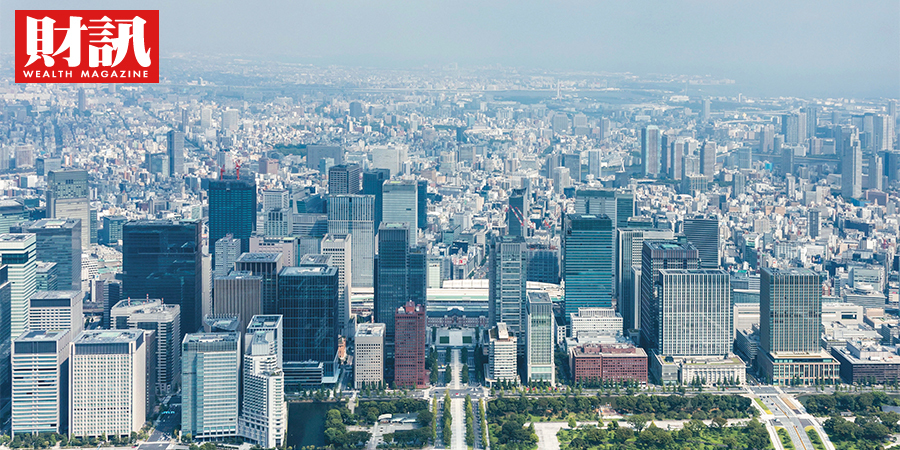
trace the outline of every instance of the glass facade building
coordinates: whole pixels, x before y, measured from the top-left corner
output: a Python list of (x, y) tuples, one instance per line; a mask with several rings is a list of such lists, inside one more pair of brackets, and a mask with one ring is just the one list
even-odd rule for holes
[(582, 307), (611, 307), (614, 291), (615, 224), (608, 215), (570, 214), (565, 217), (563, 235), (563, 278), (565, 282), (565, 311), (567, 319)]
[(323, 364), (324, 376), (333, 375), (340, 331), (338, 320), (339, 284), (338, 268), (325, 266), (285, 267), (280, 273), (278, 279), (278, 312), (283, 318), (283, 353), (285, 377), (285, 385), (295, 385), (303, 383), (301, 374), (303, 363), (312, 361)]
[(225, 178), (220, 180), (210, 180), (208, 190), (209, 212), (209, 242), (215, 242), (228, 234), (232, 234), (234, 238), (242, 240), (241, 252), (249, 252), (249, 237), (256, 231), (257, 195), (255, 181)]

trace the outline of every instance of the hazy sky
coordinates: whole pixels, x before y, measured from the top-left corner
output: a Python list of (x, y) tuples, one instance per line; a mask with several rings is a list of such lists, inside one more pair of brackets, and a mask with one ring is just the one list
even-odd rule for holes
[(532, 68), (710, 75), (737, 80), (739, 86), (768, 95), (900, 97), (900, 0), (814, 0), (694, 1), (689, 0), (563, 1), (377, 1), (367, 0), (269, 1), (124, 0), (84, 1), (0, 0), (0, 52), (12, 52), (14, 9), (159, 9), (162, 55), (186, 51), (284, 56), (300, 62), (386, 67), (404, 67), (457, 63), (463, 66), (493, 64)]

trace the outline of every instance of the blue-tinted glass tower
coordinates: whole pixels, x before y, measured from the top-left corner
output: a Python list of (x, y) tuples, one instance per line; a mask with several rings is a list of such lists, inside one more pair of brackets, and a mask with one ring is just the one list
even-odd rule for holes
[(208, 193), (209, 209), (209, 242), (216, 242), (227, 234), (232, 234), (234, 238), (241, 240), (241, 249), (243, 253), (249, 251), (249, 238), (256, 229), (257, 194), (255, 181), (232, 178), (209, 181)]
[(565, 282), (565, 311), (567, 319), (581, 307), (611, 307), (614, 288), (614, 271), (613, 262), (615, 255), (614, 247), (615, 225), (608, 215), (570, 214), (565, 217), (563, 241), (563, 275)]

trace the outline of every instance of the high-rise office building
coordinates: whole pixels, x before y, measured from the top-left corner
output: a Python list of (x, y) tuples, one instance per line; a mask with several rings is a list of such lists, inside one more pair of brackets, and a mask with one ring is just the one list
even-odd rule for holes
[(222, 120), (221, 125), (222, 131), (232, 132), (236, 131), (239, 127), (239, 111), (231, 108), (227, 108), (222, 114)]
[[(624, 332), (633, 329), (637, 330), (640, 326), (640, 282), (643, 242), (647, 240), (669, 240), (674, 238), (674, 232), (670, 230), (630, 228), (618, 228), (617, 261), (619, 265), (617, 269), (617, 281), (618, 309), (623, 319)], [(638, 279), (634, 280), (636, 274)]]
[(59, 219), (81, 219), (81, 243), (84, 248), (90, 247), (90, 192), (87, 172), (83, 170), (63, 170), (49, 172), (47, 179), (47, 192), (46, 196), (47, 206), (47, 217)]
[(304, 384), (302, 369), (305, 362), (312, 361), (322, 364), (323, 376), (333, 376), (335, 372), (335, 363), (338, 346), (338, 337), (341, 332), (337, 319), (337, 305), (340, 297), (338, 287), (338, 269), (334, 267), (312, 266), (283, 268), (278, 277), (278, 313), (283, 316), (284, 330), (284, 344), (283, 355), (284, 359), (285, 383), (289, 385)]
[(784, 143), (791, 145), (798, 145), (805, 140), (804, 133), (805, 135), (805, 115), (801, 118), (801, 114), (791, 113), (789, 114), (783, 114), (781, 125), (782, 126), (781, 133), (784, 137)]
[(29, 330), (58, 330), (69, 329), (74, 337), (84, 329), (83, 299), (85, 293), (80, 290), (55, 290), (53, 291), (38, 291), (31, 297), (29, 311)]
[(167, 134), (167, 141), (168, 171), (169, 175), (174, 177), (175, 176), (184, 174), (184, 133), (180, 131), (170, 130)]
[(700, 116), (701, 122), (705, 123), (710, 121), (711, 115), (711, 100), (708, 98), (704, 98), (702, 101), (701, 112)]
[(331, 195), (354, 194), (360, 194), (360, 184), (361, 170), (359, 164), (339, 164), (331, 167), (328, 172), (328, 192)]
[(235, 271), (242, 272), (248, 272), (254, 275), (262, 278), (262, 288), (261, 293), (262, 299), (261, 308), (261, 314), (278, 314), (278, 276), (284, 266), (283, 262), (283, 255), (279, 253), (243, 253), (235, 263)]
[(878, 152), (883, 151), (889, 151), (893, 149), (894, 129), (895, 120), (888, 115), (876, 115), (874, 118), (873, 143), (874, 151)]
[(279, 315), (259, 315), (251, 318), (250, 322), (246, 329), (246, 334), (251, 334), (263, 332), (266, 333), (274, 333), (271, 337), (267, 337), (267, 341), (272, 342), (275, 347), (274, 351), (276, 358), (276, 367), (283, 367), (284, 330), (283, 321), (283, 316)]
[(383, 221), (388, 222), (407, 223), (409, 226), (409, 235), (408, 237), (409, 247), (414, 247), (417, 243), (418, 205), (418, 190), (416, 182), (412, 180), (393, 180), (384, 182), (383, 189)]
[(71, 370), (70, 415), (70, 435), (84, 437), (130, 437), (130, 433), (140, 431), (146, 422), (147, 370), (147, 349), (144, 330), (89, 330), (81, 333), (72, 343), (70, 357)]
[(660, 175), (661, 163), (661, 148), (660, 131), (658, 127), (654, 125), (649, 125), (642, 129), (641, 140), (641, 156), (644, 176), (648, 176), (655, 177)]
[(324, 237), (321, 244), (321, 253), (332, 257), (332, 263), (338, 270), (340, 300), (338, 306), (338, 319), (339, 323), (342, 328), (346, 327), (351, 317), (350, 302), (352, 271), (352, 235), (347, 235), (341, 236), (328, 234)]
[(179, 305), (164, 304), (161, 299), (126, 299), (118, 302), (110, 310), (110, 328), (122, 330), (131, 329), (142, 329), (156, 332), (156, 355), (150, 356), (155, 359), (156, 374), (155, 379), (156, 383), (155, 390), (157, 396), (163, 397), (170, 394), (179, 381), (181, 372), (181, 345), (182, 341), (181, 322), (181, 309)]
[(418, 179), (417, 182), (417, 226), (419, 229), (423, 229), (427, 227), (427, 194), (428, 180)]
[(231, 233), (236, 239), (240, 239), (242, 243), (241, 250), (244, 252), (249, 251), (249, 238), (256, 229), (257, 196), (255, 180), (226, 178), (217, 180), (210, 180), (208, 188), (209, 214), (209, 242), (215, 242)]
[(351, 287), (370, 287), (374, 285), (373, 275), (374, 271), (375, 243), (375, 209), (376, 197), (371, 195), (341, 195), (329, 197), (327, 232), (331, 235), (352, 235), (351, 256)]
[(562, 243), (563, 251), (563, 278), (565, 282), (565, 310), (567, 318), (578, 311), (582, 307), (612, 307), (615, 277), (613, 260), (615, 256), (615, 225), (608, 215), (578, 214), (570, 214), (565, 217)]
[(408, 294), (410, 301), (427, 306), (427, 299), (428, 255), (426, 247), (422, 246), (410, 249), (408, 256), (408, 271), (407, 275), (408, 285)]
[(528, 382), (549, 382), (552, 386), (555, 382), (554, 345), (554, 318), (552, 310), (552, 303), (547, 292), (528, 292), (525, 307), (525, 332), (526, 348), (525, 355), (527, 378)]
[(529, 196), (528, 189), (513, 189), (509, 196), (509, 203), (506, 215), (506, 221), (509, 235), (527, 237), (529, 225), (528, 224), (530, 213)]
[(808, 211), (808, 235), (812, 238), (816, 238), (819, 236), (821, 227), (820, 220), (820, 211), (816, 208), (810, 208)]
[(658, 330), (647, 347), (655, 349), (660, 354), (670, 356), (724, 356), (731, 352), (733, 340), (733, 312), (729, 276), (724, 270), (692, 269), (661, 269), (659, 273), (659, 282), (655, 287), (659, 314), (651, 319), (654, 324), (651, 328)]
[(281, 366), (280, 352), (282, 335), (281, 316), (255, 316), (245, 336), (245, 351), (243, 357), (243, 375), (242, 404), (237, 433), (242, 437), (264, 448), (281, 447), (285, 441), (287, 422), (287, 408), (284, 398), (284, 373)]
[(83, 223), (78, 219), (43, 219), (38, 221), (24, 224), (16, 231), (35, 234), (36, 238), (36, 256), (38, 260), (46, 262), (53, 262), (57, 264), (58, 286), (63, 289), (81, 290), (82, 276), (82, 235), (81, 230)]
[(237, 317), (242, 327), (248, 325), (251, 318), (262, 313), (262, 300), (263, 280), (262, 276), (254, 275), (250, 272), (234, 271), (227, 275), (214, 278), (214, 298), (210, 314), (215, 317)]
[(214, 242), (215, 267), (213, 273), (214, 277), (221, 277), (225, 276), (234, 269), (234, 263), (242, 253), (241, 248), (241, 242), (230, 233)]
[(517, 381), (517, 348), (518, 350), (517, 337), (510, 333), (505, 323), (500, 322), (490, 329), (488, 337), (489, 338), (488, 347), (488, 360), (489, 364), (487, 377), (490, 382), (507, 381)]
[(65, 328), (51, 331), (39, 330), (26, 332), (15, 340), (12, 350), (11, 362), (12, 378), (11, 429), (13, 436), (22, 433), (34, 434), (47, 432), (58, 433), (68, 433), (69, 416), (69, 347), (73, 333)]
[(523, 236), (508, 236), (494, 237), (491, 243), (489, 251), (488, 273), (489, 285), (489, 324), (505, 323), (508, 331), (520, 339), (520, 352), (524, 352), (525, 341), (524, 336), (524, 311), (526, 296), (527, 247)]
[(117, 245), (122, 238), (122, 228), (127, 221), (126, 216), (103, 216), (102, 221), (103, 225), (98, 237), (99, 243), (107, 245)]
[(408, 223), (383, 222), (378, 233), (378, 255), (376, 259), (374, 303), (375, 322), (385, 323), (385, 344), (388, 356), (392, 355), (393, 346), (395, 342), (394, 314), (398, 309), (409, 301), (409, 258), (408, 235), (411, 231)]
[(181, 305), (181, 330), (186, 333), (198, 330), (201, 325), (203, 276), (201, 246), (201, 224), (196, 221), (151, 220), (129, 221), (123, 228), (123, 298), (159, 298), (166, 304)]
[(395, 310), (395, 327), (396, 339), (394, 359), (394, 388), (406, 387), (425, 388), (428, 383), (428, 372), (425, 368), (425, 357), (427, 342), (427, 320), (425, 308), (410, 301)]
[(809, 353), (821, 351), (820, 336), (822, 305), (822, 293), (821, 278), (819, 274), (808, 269), (780, 269), (764, 268), (761, 273), (760, 286), (760, 345), (762, 350), (772, 353), (778, 352), (791, 353)]
[(11, 324), (10, 320), (11, 294), (11, 284), (9, 280), (8, 265), (0, 265), (0, 407), (7, 408), (10, 402), (11, 397), (10, 386), (10, 357), (12, 344), (10, 330)]
[(290, 236), (293, 232), (293, 212), (288, 208), (278, 208), (265, 211), (264, 222), (264, 230), (265, 236), (272, 237), (285, 237)]
[(389, 169), (375, 169), (363, 173), (363, 178), (362, 194), (374, 196), (374, 223), (373, 230), (377, 230), (383, 218), (383, 186), (384, 182), (390, 179), (390, 173)]
[(556, 284), (560, 284), (560, 268), (559, 259), (560, 255), (558, 247), (546, 245), (530, 245), (526, 251), (527, 257), (527, 281)]
[(717, 145), (714, 141), (705, 141), (700, 148), (700, 174), (706, 176), (708, 180), (712, 180), (715, 172)]
[(28, 329), (29, 321), (29, 301), (36, 291), (36, 236), (32, 234), (1, 234), (0, 239), (0, 262), (6, 266), (11, 289), (11, 294), (9, 311), (10, 331), (10, 339), (15, 339)]
[(685, 218), (683, 222), (683, 233), (687, 239), (698, 251), (700, 259), (700, 268), (709, 269), (718, 269), (720, 264), (719, 249), (719, 222), (717, 217), (713, 216), (700, 216)]
[(239, 332), (211, 332), (207, 333), (186, 334), (182, 343), (182, 417), (181, 432), (185, 434), (189, 433), (195, 439), (220, 439), (237, 435), (241, 357), (241, 336)]
[[(274, 237), (262, 236), (258, 234), (250, 237), (250, 253), (281, 253), (283, 266), (288, 267), (296, 266), (299, 258), (308, 253), (318, 254), (320, 250), (317, 245), (315, 248), (308, 251), (300, 246), (301, 239), (297, 237)], [(304, 237), (314, 239), (314, 237)]]
[(359, 390), (368, 387), (374, 387), (384, 383), (384, 337), (385, 325), (380, 323), (361, 323), (356, 325), (356, 332), (354, 340), (354, 387)]
[(643, 241), (640, 283), (640, 315), (639, 320), (641, 341), (642, 345), (648, 348), (656, 343), (659, 335), (659, 318), (661, 313), (657, 286), (660, 282), (660, 271), (664, 269), (699, 269), (699, 255), (697, 249), (689, 242), (685, 240), (673, 241)]
[(843, 151), (841, 167), (841, 196), (848, 202), (852, 199), (859, 199), (862, 195), (862, 150), (858, 136), (857, 130), (853, 129), (845, 138), (843, 147)]
[(575, 207), (575, 214), (582, 214), (598, 215), (605, 214), (611, 219), (616, 228), (624, 228), (628, 226), (628, 219), (634, 216), (634, 198), (632, 193), (628, 192), (604, 188), (585, 188), (576, 190)]

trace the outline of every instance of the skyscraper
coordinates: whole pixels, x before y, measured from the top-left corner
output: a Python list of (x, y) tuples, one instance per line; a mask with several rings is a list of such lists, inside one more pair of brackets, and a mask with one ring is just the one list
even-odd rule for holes
[(656, 331), (648, 346), (667, 356), (724, 356), (731, 352), (733, 340), (733, 314), (730, 283), (728, 274), (722, 270), (709, 270), (661, 269), (659, 273), (659, 281), (655, 288), (658, 293), (657, 298), (659, 315), (650, 318)]
[(118, 245), (118, 243), (122, 238), (122, 228), (127, 219), (125, 216), (105, 216), (102, 218), (103, 226), (99, 233), (99, 243), (107, 245)]
[(660, 175), (661, 163), (661, 150), (660, 131), (658, 127), (654, 125), (649, 125), (642, 129), (641, 142), (641, 156), (643, 168), (643, 175), (646, 177), (655, 177)]
[(361, 389), (370, 386), (377, 386), (384, 382), (384, 337), (385, 325), (380, 323), (359, 323), (356, 329), (354, 351), (354, 388)]
[(581, 307), (612, 307), (614, 288), (615, 226), (610, 217), (604, 214), (599, 215), (587, 214), (570, 214), (565, 217), (562, 242), (563, 252), (563, 278), (565, 282), (565, 310), (567, 319)]
[(819, 235), (821, 227), (820, 222), (820, 211), (816, 208), (810, 208), (808, 211), (808, 235), (812, 238), (817, 238)]
[(196, 331), (201, 327), (202, 305), (202, 256), (200, 248), (201, 238), (201, 223), (194, 221), (153, 220), (129, 221), (123, 228), (123, 283), (124, 297), (133, 298), (160, 298), (167, 304), (181, 305), (181, 331), (186, 332)]
[(81, 290), (82, 274), (82, 236), (81, 227), (86, 224), (77, 219), (43, 219), (35, 222), (23, 224), (21, 231), (36, 234), (36, 256), (38, 260), (46, 262), (53, 262), (57, 264), (58, 276), (58, 286), (65, 290)]
[(90, 247), (90, 207), (89, 203), (90, 193), (87, 172), (83, 170), (63, 170), (49, 172), (47, 179), (47, 214), (48, 218), (67, 219), (81, 219), (81, 245), (85, 248)]
[(390, 179), (390, 169), (375, 169), (363, 173), (363, 185), (362, 194), (374, 196), (374, 223), (373, 230), (377, 230), (383, 218), (383, 186), (384, 182)]
[(418, 190), (416, 182), (412, 180), (394, 180), (392, 181), (386, 181), (383, 186), (383, 222), (390, 222), (407, 223), (409, 226), (408, 246), (412, 247), (416, 246), (417, 240), (418, 208)]
[(671, 240), (674, 236), (674, 232), (670, 229), (654, 229), (618, 228), (617, 261), (619, 265), (617, 269), (617, 281), (618, 309), (623, 319), (624, 331), (640, 328), (640, 289), (635, 289), (635, 285), (640, 286), (639, 280), (634, 279), (635, 274), (639, 279), (641, 272), (643, 241), (648, 240)]
[(342, 328), (346, 326), (351, 317), (350, 302), (352, 271), (352, 235), (338, 236), (329, 234), (324, 237), (321, 244), (321, 253), (332, 257), (332, 261), (334, 265), (338, 270), (339, 278), (339, 286), (340, 300), (338, 306), (338, 319), (339, 323)]
[(168, 172), (170, 176), (184, 175), (184, 134), (182, 131), (170, 130), (167, 134), (167, 146), (168, 166), (169, 164)]
[(510, 193), (508, 202), (509, 202), (508, 208), (506, 214), (506, 221), (509, 235), (527, 237), (528, 235), (528, 223), (530, 212), (528, 189), (513, 189)]
[(423, 229), (427, 227), (427, 193), (428, 181), (420, 178), (417, 182), (417, 226), (419, 229)]
[[(783, 114), (781, 123), (782, 127), (781, 133), (784, 137), (784, 143), (791, 145), (799, 145), (803, 139), (801, 131), (801, 119), (800, 114), (792, 113), (790, 114)], [(803, 123), (803, 128), (805, 131), (805, 123)]]
[(634, 216), (634, 202), (633, 193), (605, 188), (585, 188), (576, 190), (575, 209), (575, 214), (582, 214), (598, 215), (605, 214), (612, 220), (617, 229), (627, 227), (628, 219)]
[(11, 287), (11, 293), (9, 310), (10, 332), (10, 339), (15, 339), (28, 329), (29, 321), (29, 301), (36, 291), (36, 236), (32, 234), (1, 234), (0, 239), (0, 263), (6, 265), (9, 280)]
[(241, 252), (249, 251), (249, 238), (256, 229), (257, 194), (255, 180), (227, 179), (210, 180), (208, 189), (209, 207), (209, 242), (215, 242), (230, 233), (237, 239), (242, 241)]
[(65, 329), (51, 331), (39, 330), (27, 332), (16, 339), (11, 358), (12, 382), (11, 430), (13, 435), (21, 433), (68, 433), (69, 416), (69, 347), (72, 337), (72, 331)]
[[(287, 408), (284, 399), (284, 373), (281, 366), (282, 328), (282, 317), (276, 316), (255, 316), (245, 336), (245, 351), (243, 357), (243, 386), (242, 407), (238, 427), (238, 434), (264, 448), (280, 447), (284, 444), (287, 425)], [(254, 326), (258, 321), (263, 327)]]
[(10, 320), (11, 284), (9, 280), (8, 265), (0, 265), (0, 407), (6, 408), (9, 404), (11, 399), (10, 372), (11, 337), (10, 332), (11, 323)]
[(395, 341), (394, 314), (398, 309), (409, 301), (409, 257), (408, 236), (410, 228), (408, 223), (401, 223), (383, 222), (378, 233), (378, 255), (376, 259), (374, 303), (375, 322), (386, 324), (385, 345), (387, 349), (387, 354), (391, 356)]
[(322, 364), (323, 372), (320, 376), (334, 376), (338, 344), (338, 336), (341, 332), (337, 319), (337, 305), (340, 297), (338, 289), (338, 271), (336, 267), (303, 266), (283, 268), (278, 277), (279, 306), (277, 312), (283, 316), (284, 329), (283, 348), (285, 383), (290, 385), (304, 384), (303, 373), (304, 363), (310, 361)]
[(85, 437), (130, 437), (131, 432), (139, 432), (146, 422), (146, 379), (147, 349), (144, 330), (89, 330), (81, 333), (72, 343), (70, 357), (71, 371), (70, 416), (70, 435)]
[(360, 191), (360, 182), (361, 170), (359, 165), (355, 164), (339, 164), (331, 167), (328, 172), (328, 192), (330, 195), (353, 194), (358, 194)]
[(719, 251), (719, 222), (717, 217), (700, 215), (690, 218), (685, 218), (683, 222), (683, 233), (687, 239), (698, 251), (700, 262), (700, 268), (709, 269), (718, 269), (720, 264)]
[(425, 368), (425, 356), (427, 341), (426, 312), (424, 306), (416, 304), (410, 301), (395, 310), (395, 324), (396, 342), (394, 360), (394, 388), (405, 387), (425, 388), (428, 383), (428, 372)]
[(639, 320), (641, 341), (643, 346), (650, 348), (657, 343), (659, 332), (659, 316), (665, 312), (660, 310), (659, 293), (656, 287), (660, 282), (660, 271), (664, 269), (699, 269), (698, 250), (688, 241), (643, 241), (641, 272), (641, 290), (640, 295), (641, 303)]
[(182, 416), (181, 433), (189, 434), (196, 439), (217, 439), (236, 436), (238, 423), (241, 350), (240, 332), (212, 332), (206, 333), (186, 334), (182, 343)]
[(760, 286), (760, 348), (766, 352), (807, 353), (819, 352), (821, 348), (819, 341), (821, 324), (822, 302), (821, 298), (822, 290), (820, 275), (808, 269), (780, 269), (764, 268), (761, 273)]
[[(282, 262), (284, 256), (279, 253), (243, 253), (235, 263), (235, 271), (248, 272), (254, 275), (262, 278), (262, 297), (261, 312), (256, 314), (278, 314), (278, 276), (284, 266)], [(251, 309), (253, 305), (248, 305)]]
[(118, 302), (110, 310), (110, 328), (119, 330), (136, 329), (148, 330), (156, 332), (156, 338), (155, 355), (150, 355), (155, 361), (156, 374), (155, 379), (156, 384), (153, 388), (157, 396), (163, 397), (171, 393), (173, 388), (179, 383), (181, 372), (181, 346), (182, 342), (181, 321), (181, 309), (179, 305), (163, 304), (160, 299), (126, 299)]
[(849, 135), (845, 137), (843, 148), (842, 162), (841, 167), (841, 194), (845, 201), (850, 201), (850, 199), (859, 199), (862, 195), (862, 151), (858, 137), (857, 129), (853, 129)]
[(230, 233), (215, 242), (214, 246), (215, 264), (213, 277), (224, 277), (234, 269), (234, 262), (238, 259), (241, 254), (241, 241), (235, 238)]
[(524, 325), (525, 315), (524, 311), (526, 296), (527, 246), (522, 236), (508, 236), (494, 237), (491, 243), (489, 251), (488, 273), (489, 283), (489, 325), (495, 325), (501, 322), (506, 323), (508, 331), (515, 336), (520, 337), (521, 351), (524, 352)]
[(373, 286), (375, 247), (375, 196), (369, 195), (341, 195), (329, 197), (328, 220), (328, 235), (352, 235), (351, 256), (351, 287), (369, 287)]
[(715, 172), (717, 145), (714, 141), (705, 141), (700, 148), (700, 160), (701, 164), (700, 169), (700, 173), (706, 176), (708, 180), (712, 180)]
[(52, 291), (37, 291), (30, 300), (29, 315), (29, 330), (54, 330), (69, 329), (75, 336), (82, 331), (84, 324), (83, 304), (84, 292), (80, 290), (56, 290)]
[(234, 271), (227, 275), (214, 277), (214, 297), (211, 314), (216, 317), (237, 317), (242, 327), (248, 325), (251, 318), (262, 313), (262, 304), (263, 278), (250, 272)]
[(552, 303), (547, 292), (528, 292), (525, 308), (525, 326), (526, 352), (525, 350), (527, 378), (528, 382), (548, 382), (552, 385), (555, 384), (554, 341), (553, 331), (554, 329)]

